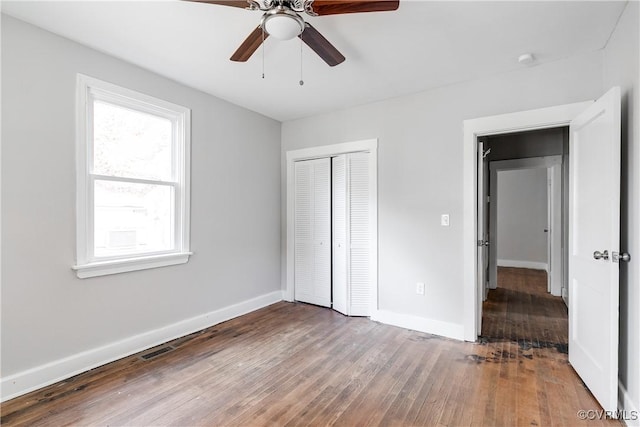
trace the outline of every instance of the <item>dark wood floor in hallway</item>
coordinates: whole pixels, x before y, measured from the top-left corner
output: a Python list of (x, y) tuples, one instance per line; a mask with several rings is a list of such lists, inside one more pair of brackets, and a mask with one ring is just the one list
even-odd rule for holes
[[(615, 421), (582, 421), (577, 415), (579, 410), (598, 410), (599, 406), (568, 364), (566, 354), (558, 347), (532, 344), (515, 331), (529, 328), (546, 342), (554, 342), (560, 338), (545, 327), (520, 326), (533, 318), (521, 305), (506, 296), (504, 314), (489, 315), (485, 322), (495, 336), (476, 343), (466, 343), (377, 323), (364, 318), (347, 318), (331, 310), (303, 304), (282, 302), (169, 343), (169, 351), (161, 352), (154, 349), (123, 359), (4, 403), (1, 408), (3, 426), (28, 425), (117, 425), (140, 426), (156, 425), (257, 426), (334, 425), (435, 426), (490, 425), (513, 426), (620, 425)], [(487, 304), (503, 305), (492, 297)], [(501, 320), (493, 327), (491, 317)], [(141, 356), (160, 353), (147, 359)]]
[(482, 336), (491, 340), (498, 340), (519, 341), (534, 346), (552, 346), (566, 352), (568, 340), (568, 320), (567, 309), (561, 297), (554, 296), (547, 292), (547, 275), (545, 271), (529, 269), (499, 267), (498, 272), (498, 289), (491, 290), (488, 297), (483, 306), (483, 317)]

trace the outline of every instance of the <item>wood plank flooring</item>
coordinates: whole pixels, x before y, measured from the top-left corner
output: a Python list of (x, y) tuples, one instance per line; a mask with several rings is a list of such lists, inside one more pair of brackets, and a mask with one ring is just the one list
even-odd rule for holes
[(478, 343), (466, 343), (377, 323), (364, 318), (348, 318), (331, 310), (304, 304), (282, 302), (169, 343), (170, 350), (146, 360), (141, 357), (159, 349), (128, 357), (2, 404), (0, 421), (3, 426), (30, 425), (54, 426), (71, 425), (146, 426), (150, 425), (263, 426), (331, 425), (348, 426), (382, 425), (391, 426), (532, 425), (536, 426), (621, 424), (615, 421), (581, 421), (576, 414), (579, 409), (601, 409), (568, 364), (563, 347), (535, 344), (518, 331), (532, 330), (538, 342), (555, 342), (559, 336), (546, 327), (534, 327), (525, 325), (533, 316), (505, 290), (486, 303), (490, 308), (484, 323), (493, 336), (484, 338)]
[(489, 296), (483, 307), (483, 320), (482, 335), (488, 339), (516, 341), (523, 342), (527, 345), (540, 346), (555, 346), (566, 353), (568, 340), (568, 322), (567, 309), (561, 297), (554, 296), (547, 292), (547, 275), (545, 271), (529, 269), (499, 267), (498, 272), (498, 288), (489, 292)]

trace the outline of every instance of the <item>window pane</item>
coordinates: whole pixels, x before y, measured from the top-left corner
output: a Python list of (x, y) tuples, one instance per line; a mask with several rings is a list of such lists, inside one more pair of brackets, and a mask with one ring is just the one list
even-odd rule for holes
[(173, 187), (167, 186), (116, 182), (96, 180), (94, 190), (95, 223), (94, 244), (94, 257), (105, 257), (139, 253), (165, 251), (174, 249), (173, 240)]
[(168, 119), (137, 111), (131, 110), (101, 101), (94, 101), (94, 110), (93, 173), (102, 175), (148, 179), (155, 179), (168, 181), (172, 180), (171, 146), (172, 138), (172, 122)]

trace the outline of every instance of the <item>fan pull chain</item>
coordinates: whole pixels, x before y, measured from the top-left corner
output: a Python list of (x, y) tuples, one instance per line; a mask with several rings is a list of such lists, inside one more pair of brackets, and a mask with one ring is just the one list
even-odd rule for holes
[(266, 78), (265, 77), (265, 33), (264, 26), (262, 26), (262, 79)]
[(300, 38), (300, 80), (299, 82), (300, 86), (304, 85), (303, 76), (303, 42), (302, 37), (298, 37)]

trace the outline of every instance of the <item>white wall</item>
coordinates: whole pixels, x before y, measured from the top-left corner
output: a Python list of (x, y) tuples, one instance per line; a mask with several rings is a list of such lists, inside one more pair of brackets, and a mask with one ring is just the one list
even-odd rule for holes
[[(620, 359), (619, 368), (621, 385), (624, 389), (622, 399), (626, 410), (640, 410), (640, 234), (640, 50), (640, 5), (637, 1), (629, 2), (621, 18), (604, 51), (604, 89), (614, 86), (620, 86), (622, 91), (622, 172), (621, 189), (622, 193), (621, 216), (621, 249), (631, 254), (631, 263), (620, 265)], [(628, 424), (640, 425), (640, 419)]]
[[(282, 123), (282, 165), (287, 150), (379, 137), (378, 184), (379, 258), (379, 305), (382, 310), (405, 315), (417, 320), (426, 319), (430, 324), (462, 330), (463, 320), (462, 224), (463, 204), (462, 178), (463, 150), (463, 120), (497, 114), (594, 99), (602, 93), (602, 52), (597, 52), (479, 80), (450, 86), (327, 114)], [(426, 283), (425, 296), (417, 296), (415, 292), (416, 281)], [(451, 225), (447, 227), (440, 226), (440, 216), (449, 212)]]
[(545, 269), (548, 263), (548, 245), (547, 240), (548, 234), (543, 231), (548, 228), (547, 189), (547, 169), (542, 168), (505, 171), (498, 171), (497, 176), (497, 253), (498, 265)]
[[(100, 348), (154, 330), (156, 340), (164, 335), (157, 329), (258, 297), (280, 298), (280, 187), (279, 183), (280, 123), (172, 81), (14, 19), (2, 15), (2, 367), (3, 380), (29, 370), (60, 359)], [(75, 162), (74, 157), (75, 83), (78, 72), (192, 108), (191, 244), (194, 254), (188, 264), (81, 280), (71, 271), (75, 256)], [(199, 319), (200, 323), (214, 320), (215, 316)], [(3, 384), (3, 395), (12, 382)], [(107, 358), (109, 350), (100, 353)]]

